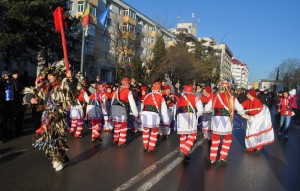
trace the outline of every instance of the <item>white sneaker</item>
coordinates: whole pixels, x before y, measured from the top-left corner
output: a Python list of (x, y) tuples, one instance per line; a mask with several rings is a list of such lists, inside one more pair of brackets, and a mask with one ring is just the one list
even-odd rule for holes
[(52, 161), (53, 167), (53, 168), (57, 168), (58, 167), (60, 163), (56, 161), (54, 161), (53, 163)]
[(59, 163), (59, 165), (54, 169), (57, 171), (59, 171), (63, 169), (68, 163)]

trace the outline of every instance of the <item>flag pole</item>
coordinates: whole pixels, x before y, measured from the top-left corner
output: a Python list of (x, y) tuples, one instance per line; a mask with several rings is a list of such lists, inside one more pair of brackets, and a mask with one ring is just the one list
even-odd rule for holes
[[(80, 71), (82, 75), (84, 71), (84, 58), (85, 42), (85, 30), (87, 30), (87, 28), (88, 27), (84, 26), (82, 28), (82, 45), (81, 54), (81, 58)], [(85, 0), (84, 8), (86, 9), (87, 7), (87, 1)]]
[(84, 64), (83, 66), (84, 60), (84, 56), (85, 42), (85, 28), (87, 27), (83, 27), (82, 34), (82, 43), (81, 56), (81, 60), (80, 71), (83, 75), (83, 68)]

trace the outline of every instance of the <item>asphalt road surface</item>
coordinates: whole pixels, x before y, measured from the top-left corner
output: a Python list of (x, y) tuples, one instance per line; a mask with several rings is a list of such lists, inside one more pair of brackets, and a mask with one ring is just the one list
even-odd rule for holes
[[(141, 133), (128, 133), (128, 147), (119, 147), (112, 144), (112, 132), (102, 132), (103, 143), (92, 143), (90, 131), (87, 127), (84, 131), (83, 137), (79, 139), (69, 137), (68, 143), (70, 149), (67, 153), (71, 161), (62, 171), (56, 172), (42, 151), (32, 148), (33, 124), (29, 117), (24, 122), (24, 128), (27, 135), (13, 139), (0, 145), (0, 191), (13, 190), (56, 190), (99, 190), (103, 191), (122, 190), (140, 190), (171, 191), (176, 190), (199, 191), (203, 190), (214, 191), (224, 190), (233, 191), (279, 191), (283, 190), (300, 191), (300, 121), (293, 121), (290, 129), (288, 141), (278, 140), (277, 135), (274, 143), (265, 147), (261, 152), (251, 153), (243, 153), (245, 130), (245, 121), (236, 121), (231, 149), (229, 153), (227, 166), (218, 165), (213, 166), (209, 164), (209, 143), (200, 136), (196, 141), (192, 150), (190, 163), (186, 163), (179, 156), (179, 137), (176, 133), (171, 135), (166, 140), (159, 139), (157, 153), (144, 153)], [(275, 135), (279, 125), (274, 124)]]

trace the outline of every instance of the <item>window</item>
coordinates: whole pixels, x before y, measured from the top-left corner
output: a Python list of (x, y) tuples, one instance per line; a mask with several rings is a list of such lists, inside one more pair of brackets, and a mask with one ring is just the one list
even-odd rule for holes
[(69, 1), (69, 3), (68, 7), (69, 11), (74, 11), (74, 7), (73, 9), (74, 4), (73, 1)]
[(128, 24), (122, 26), (122, 31), (124, 32), (128, 32), (136, 34), (135, 33), (135, 26), (132, 25), (128, 23)]
[(78, 12), (84, 12), (84, 3), (82, 2), (78, 2)]
[(156, 40), (155, 42), (155, 38), (151, 38), (150, 44), (155, 44)]
[(96, 13), (97, 11), (95, 7), (94, 6), (90, 6), (90, 12), (91, 16), (96, 17), (97, 16)]
[(135, 13), (130, 10), (124, 10), (124, 16), (128, 16), (134, 19), (136, 19), (136, 13)]
[(132, 59), (130, 56), (125, 56), (123, 57), (122, 58), (122, 63), (127, 64), (131, 63)]

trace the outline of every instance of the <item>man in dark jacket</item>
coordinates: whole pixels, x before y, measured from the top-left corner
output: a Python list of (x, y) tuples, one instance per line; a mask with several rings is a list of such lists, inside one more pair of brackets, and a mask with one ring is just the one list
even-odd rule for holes
[(22, 91), (23, 93), (24, 86), (23, 82), (20, 80), (18, 71), (16, 70), (12, 70), (12, 84), (13, 82), (15, 92), (14, 93), (14, 103), (16, 112), (15, 127), (15, 131), (17, 136), (22, 135), (23, 133), (23, 122), (24, 116), (26, 109), (26, 107), (22, 104), (23, 100), (23, 96)]
[(260, 99), (260, 101), (270, 109), (271, 109), (272, 105), (273, 99), (271, 95), (267, 89), (262, 90), (264, 91), (260, 91), (260, 92), (257, 96), (258, 99)]
[(13, 138), (14, 134), (13, 122), (15, 114), (14, 99), (14, 88), (12, 80), (12, 77), (9, 72), (5, 71), (3, 71), (1, 76), (3, 77), (0, 80), (0, 127), (1, 131), (2, 139)]

